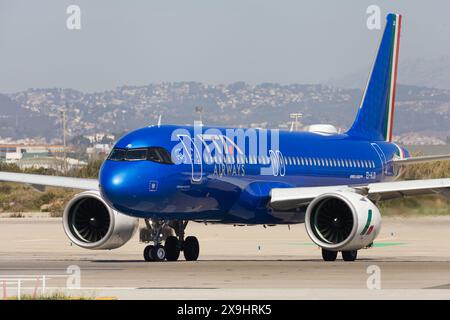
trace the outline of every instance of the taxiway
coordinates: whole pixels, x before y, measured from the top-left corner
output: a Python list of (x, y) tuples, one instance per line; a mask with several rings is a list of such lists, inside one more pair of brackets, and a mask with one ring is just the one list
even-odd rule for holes
[[(200, 260), (195, 262), (143, 262), (142, 253), (145, 245), (139, 242), (137, 236), (120, 249), (109, 251), (91, 251), (72, 246), (64, 234), (60, 218), (0, 218), (0, 284), (6, 279), (25, 279), (22, 283), (22, 293), (28, 293), (34, 290), (42, 290), (41, 276), (45, 276), (45, 290), (65, 291), (67, 283), (67, 268), (74, 265), (80, 268), (81, 289), (68, 290), (70, 294), (115, 297), (122, 299), (338, 299), (387, 299), (394, 298), (417, 299), (450, 299), (450, 217), (428, 217), (424, 218), (384, 218), (382, 229), (374, 248), (359, 251), (358, 262), (344, 262), (340, 258), (335, 262), (322, 262), (319, 248), (309, 241), (303, 225), (266, 227), (259, 226), (239, 227), (190, 223), (186, 233), (198, 236), (201, 246)], [(10, 281), (5, 287), (7, 294), (14, 295), (16, 291), (14, 283)]]

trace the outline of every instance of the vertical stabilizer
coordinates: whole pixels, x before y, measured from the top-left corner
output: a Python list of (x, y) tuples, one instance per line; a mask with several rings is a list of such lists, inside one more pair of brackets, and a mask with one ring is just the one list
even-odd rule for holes
[(395, 14), (388, 14), (386, 24), (383, 35), (361, 102), (357, 116), (350, 130), (347, 132), (349, 136), (375, 141), (392, 141), (392, 131), (393, 127), (397, 72), (401, 22), (401, 15)]

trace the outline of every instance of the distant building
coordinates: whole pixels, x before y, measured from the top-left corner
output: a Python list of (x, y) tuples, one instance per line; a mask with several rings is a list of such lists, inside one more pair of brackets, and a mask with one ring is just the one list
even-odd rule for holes
[[(23, 158), (16, 163), (21, 169), (34, 168), (39, 168), (52, 169), (60, 171), (64, 171), (64, 158), (48, 157), (32, 157), (28, 158)], [(81, 160), (70, 158), (66, 158), (66, 165), (67, 169), (78, 168), (85, 166), (87, 163)]]
[(88, 154), (89, 159), (101, 159), (106, 158), (106, 156), (110, 153), (111, 149), (111, 145), (107, 144), (102, 144), (98, 143), (93, 146), (94, 147), (89, 147), (86, 149), (86, 153)]
[(16, 146), (12, 145), (0, 145), (0, 161), (8, 163), (14, 163), (21, 159), (22, 158), (22, 154), (20, 151), (20, 147), (19, 150)]
[[(47, 168), (60, 169), (64, 156), (64, 146), (56, 145), (36, 145), (14, 144), (4, 144), (0, 146), (0, 162), (12, 163), (16, 164), (21, 168)], [(76, 165), (82, 165), (77, 163)]]
[(114, 135), (110, 134), (102, 133), (95, 133), (97, 134), (83, 136), (86, 138), (93, 144), (99, 142), (100, 142), (105, 139), (111, 140), (112, 142), (115, 138)]

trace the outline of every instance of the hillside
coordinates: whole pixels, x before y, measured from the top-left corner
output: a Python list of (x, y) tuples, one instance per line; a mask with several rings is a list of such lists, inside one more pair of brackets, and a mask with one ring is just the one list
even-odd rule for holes
[[(63, 107), (68, 108), (68, 122), (69, 134), (73, 136), (98, 132), (116, 133), (155, 123), (159, 115), (163, 115), (163, 123), (190, 124), (199, 116), (193, 112), (196, 106), (202, 106), (204, 110), (203, 120), (210, 125), (276, 127), (287, 128), (290, 122), (289, 112), (301, 112), (305, 115), (301, 122), (305, 125), (317, 123), (331, 123), (344, 130), (349, 127), (355, 116), (362, 93), (360, 89), (343, 89), (322, 85), (301, 85), (297, 84), (285, 85), (267, 83), (255, 85), (240, 82), (227, 85), (210, 85), (193, 82), (152, 84), (145, 86), (125, 86), (103, 92), (85, 93), (69, 89), (31, 89), (6, 96), (0, 94), (0, 138), (10, 137), (14, 139), (41, 136), (48, 140), (61, 137), (61, 116), (59, 110)], [(394, 135), (408, 135), (412, 133), (432, 136), (444, 140), (450, 135), (450, 90), (438, 89), (405, 85), (398, 85), (397, 104)]]

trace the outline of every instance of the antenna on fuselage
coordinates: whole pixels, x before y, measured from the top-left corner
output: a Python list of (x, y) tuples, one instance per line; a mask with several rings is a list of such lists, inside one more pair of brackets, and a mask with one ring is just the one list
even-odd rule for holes
[(160, 127), (161, 125), (162, 116), (160, 113), (158, 120), (157, 126)]

